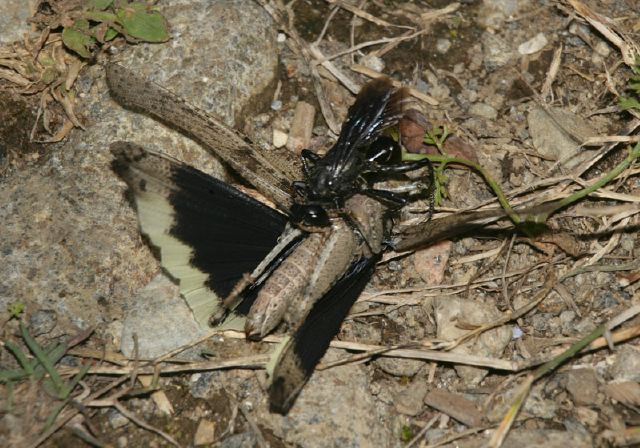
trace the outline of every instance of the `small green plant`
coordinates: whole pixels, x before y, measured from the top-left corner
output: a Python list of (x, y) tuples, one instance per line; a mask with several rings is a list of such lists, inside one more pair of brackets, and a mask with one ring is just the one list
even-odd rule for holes
[(24, 303), (20, 302), (15, 302), (8, 305), (7, 310), (8, 314), (9, 312), (10, 318), (10, 319), (15, 318), (19, 318), (22, 313), (24, 312), (25, 308), (25, 307)]
[[(444, 141), (451, 135), (447, 126), (443, 125), (442, 127), (438, 126), (434, 126), (431, 130), (427, 130), (424, 137), (423, 142), (428, 145), (433, 145), (437, 147), (438, 151), (442, 154), (444, 154)], [(448, 195), (445, 186), (449, 178), (444, 174), (445, 164), (438, 164), (434, 170), (435, 179), (434, 200), (434, 204), (437, 206), (441, 205), (444, 199), (448, 197)]]
[(400, 438), (403, 443), (407, 443), (413, 439), (414, 435), (412, 428), (408, 425), (403, 425), (401, 429), (401, 431)]
[(630, 78), (627, 87), (627, 91), (631, 92), (631, 96), (627, 97), (622, 97), (619, 103), (621, 109), (626, 110), (633, 109), (640, 110), (640, 60), (637, 60), (635, 65), (632, 69), (633, 74)]
[(4, 345), (11, 352), (18, 362), (21, 368), (10, 370), (0, 370), (0, 383), (7, 384), (8, 398), (7, 408), (11, 409), (13, 386), (15, 382), (26, 380), (37, 381), (43, 380), (44, 391), (60, 401), (49, 415), (46, 422), (45, 427), (49, 427), (71, 398), (71, 394), (81, 379), (85, 376), (89, 369), (88, 365), (83, 367), (71, 380), (65, 382), (55, 368), (55, 364), (63, 357), (67, 350), (66, 344), (59, 343), (44, 347), (40, 346), (30, 334), (25, 325), (20, 322), (21, 337), (33, 356), (31, 360), (19, 345), (7, 340)]
[(130, 41), (163, 42), (169, 40), (168, 26), (164, 17), (153, 8), (142, 2), (129, 2), (122, 0), (88, 0), (83, 8), (70, 14), (72, 18), (64, 27), (62, 34), (62, 40), (65, 46), (85, 58), (90, 58), (98, 45), (110, 41), (120, 34)]

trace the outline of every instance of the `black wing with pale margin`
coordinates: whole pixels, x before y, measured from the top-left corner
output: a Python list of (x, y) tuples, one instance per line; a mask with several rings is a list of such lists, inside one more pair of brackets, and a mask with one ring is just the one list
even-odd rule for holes
[[(187, 165), (127, 142), (117, 142), (110, 147), (115, 157), (113, 165), (114, 169), (129, 185), (137, 209), (142, 234), (147, 236), (151, 245), (158, 248), (162, 266), (180, 283), (181, 292), (193, 310), (197, 320), (202, 324), (217, 310), (221, 300), (225, 298), (242, 276), (252, 271), (274, 247), (286, 224), (288, 218), (227, 184)], [(243, 304), (242, 310), (248, 309), (248, 304)]]
[(326, 352), (332, 339), (336, 336), (344, 320), (352, 306), (360, 295), (373, 273), (379, 256), (368, 258), (362, 258), (353, 263), (349, 269), (331, 289), (328, 293), (315, 304), (307, 317), (290, 338), (286, 341), (281, 349), (276, 351), (276, 363), (273, 371), (269, 390), (270, 410), (284, 415), (288, 413), (302, 388), (310, 377), (319, 361)]

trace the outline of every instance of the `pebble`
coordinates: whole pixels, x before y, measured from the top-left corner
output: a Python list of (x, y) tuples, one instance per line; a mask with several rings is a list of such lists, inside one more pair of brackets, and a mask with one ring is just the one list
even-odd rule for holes
[(222, 380), (221, 376), (219, 372), (214, 371), (212, 372), (205, 372), (193, 374), (190, 378), (189, 385), (189, 390), (191, 395), (197, 398), (201, 398), (208, 399), (217, 390), (216, 383)]
[(576, 323), (574, 327), (575, 334), (580, 335), (585, 335), (585, 336), (596, 328), (596, 326), (592, 320), (586, 317)]
[(215, 440), (215, 422), (206, 419), (202, 419), (199, 423), (194, 437), (194, 445), (199, 446), (212, 444)]
[(469, 109), (469, 114), (475, 116), (483, 118), (490, 120), (495, 120), (498, 114), (497, 110), (491, 106), (485, 103), (474, 103)]
[(418, 379), (411, 384), (405, 387), (394, 399), (394, 405), (397, 412), (405, 415), (414, 416), (419, 415), (423, 408), (423, 401), (428, 391), (428, 387), (422, 379)]
[(273, 137), (272, 142), (275, 148), (281, 148), (285, 146), (288, 140), (288, 135), (287, 133), (275, 128), (273, 130)]
[(562, 327), (562, 331), (564, 335), (569, 335), (573, 333), (573, 327), (572, 323), (575, 319), (576, 315), (575, 311), (571, 310), (566, 310), (560, 313), (560, 322)]
[(608, 57), (611, 51), (611, 47), (605, 42), (601, 40), (596, 43), (594, 47), (594, 51), (598, 54), (603, 57)]
[(616, 357), (611, 369), (611, 374), (615, 382), (630, 381), (640, 381), (640, 349), (638, 349), (629, 345), (625, 345), (618, 349), (617, 350)]
[(280, 100), (275, 100), (271, 103), (270, 107), (272, 110), (277, 111), (281, 110), (283, 105), (282, 101)]
[(368, 55), (360, 60), (360, 64), (364, 65), (365, 67), (369, 68), (378, 72), (383, 72), (385, 68), (385, 64), (383, 60), (379, 57), (371, 55)]
[(217, 446), (220, 448), (253, 448), (257, 445), (257, 441), (253, 433), (249, 432), (244, 433), (231, 435), (220, 442)]
[(413, 255), (413, 263), (416, 271), (423, 281), (429, 286), (439, 285), (443, 282), (445, 271), (447, 267), (450, 254), (453, 243), (449, 239), (416, 251)]
[[(588, 121), (566, 109), (550, 107), (546, 109), (539, 107), (534, 107), (527, 116), (529, 131), (533, 141), (533, 145), (540, 154), (560, 160), (566, 161), (571, 159), (571, 163), (565, 162), (566, 166), (571, 167), (578, 163), (582, 157), (589, 157), (589, 151), (582, 151), (579, 157), (574, 157), (579, 151), (577, 139), (582, 141), (596, 134), (594, 128)], [(568, 129), (571, 133), (574, 137), (569, 136)]]
[(505, 66), (511, 59), (513, 57), (513, 53), (508, 42), (497, 36), (488, 32), (484, 32), (481, 38), (483, 49), (484, 58), (483, 59), (483, 63), (487, 71), (493, 71), (500, 67)]
[(411, 377), (415, 376), (424, 364), (424, 361), (407, 359), (381, 358), (375, 360), (375, 364), (386, 373), (398, 377)]
[(574, 409), (577, 417), (580, 422), (588, 426), (596, 426), (598, 422), (598, 412), (587, 407), (580, 406)]
[(436, 51), (441, 54), (447, 53), (451, 47), (452, 43), (449, 39), (441, 38), (436, 40)]
[(597, 310), (603, 310), (614, 307), (619, 304), (618, 300), (615, 297), (610, 291), (603, 291), (597, 295), (594, 299), (592, 303), (592, 307)]
[(522, 55), (528, 55), (536, 53), (543, 49), (548, 43), (546, 36), (542, 33), (538, 33), (538, 34), (529, 40), (523, 43), (518, 46), (518, 52)]
[(522, 338), (524, 334), (522, 329), (517, 325), (516, 324), (513, 328), (512, 333), (512, 338), (515, 339), (513, 340)]
[[(493, 305), (479, 301), (472, 301), (442, 296), (435, 299), (434, 305), (438, 339), (449, 341), (465, 334), (468, 330), (459, 328), (458, 322), (466, 322), (473, 325), (479, 325), (493, 321), (500, 317), (500, 314)], [(460, 354), (472, 354), (477, 356), (500, 357), (512, 336), (511, 325), (505, 325), (486, 332), (473, 340), (456, 347), (453, 351)], [(460, 365), (455, 368), (457, 374), (464, 380), (472, 384), (478, 384), (488, 372), (484, 369)]]
[(585, 405), (590, 405), (596, 403), (598, 391), (598, 383), (595, 371), (594, 370), (585, 368), (586, 369), (580, 369), (572, 370), (566, 374), (566, 388), (573, 400), (575, 404), (580, 406)]
[(110, 409), (108, 412), (108, 419), (109, 423), (113, 429), (117, 429), (127, 425), (129, 423), (129, 419), (123, 415), (118, 411), (114, 409)]

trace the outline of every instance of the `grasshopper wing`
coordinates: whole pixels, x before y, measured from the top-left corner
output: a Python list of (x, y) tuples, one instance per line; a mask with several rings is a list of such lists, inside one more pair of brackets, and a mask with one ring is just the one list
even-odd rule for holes
[(379, 255), (368, 258), (361, 258), (353, 263), (349, 269), (331, 289), (312, 308), (308, 316), (292, 335), (286, 339), (275, 352), (270, 364), (274, 366), (271, 375), (271, 383), (269, 389), (270, 410), (284, 415), (288, 413), (295, 400), (329, 346), (330, 342), (338, 332), (346, 316), (373, 274)]
[[(128, 185), (137, 210), (141, 231), (158, 251), (162, 267), (179, 282), (180, 290), (201, 325), (206, 326), (208, 318), (219, 310), (221, 303), (244, 274), (252, 271), (276, 245), (287, 221), (285, 216), (221, 181), (175, 160), (127, 142), (116, 142), (110, 148), (115, 157), (113, 167)], [(240, 308), (249, 309), (246, 304)]]

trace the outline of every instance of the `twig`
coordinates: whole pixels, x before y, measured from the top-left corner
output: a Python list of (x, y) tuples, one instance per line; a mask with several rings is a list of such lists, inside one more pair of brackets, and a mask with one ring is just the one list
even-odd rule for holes
[(246, 410), (241, 404), (237, 407), (242, 414), (255, 436), (258, 447), (263, 448), (268, 448), (269, 446), (255, 420), (248, 410)]
[(326, 0), (329, 4), (336, 5), (346, 10), (363, 19), (371, 22), (377, 25), (384, 27), (392, 27), (408, 29), (413, 29), (415, 28), (401, 25), (395, 25), (378, 18), (357, 7), (351, 5), (340, 0)]
[(120, 403), (116, 400), (113, 405), (119, 412), (137, 425), (149, 431), (157, 434), (166, 440), (170, 443), (175, 446), (180, 447), (180, 444), (172, 437), (168, 434), (161, 430), (151, 425), (140, 419), (127, 409)]

